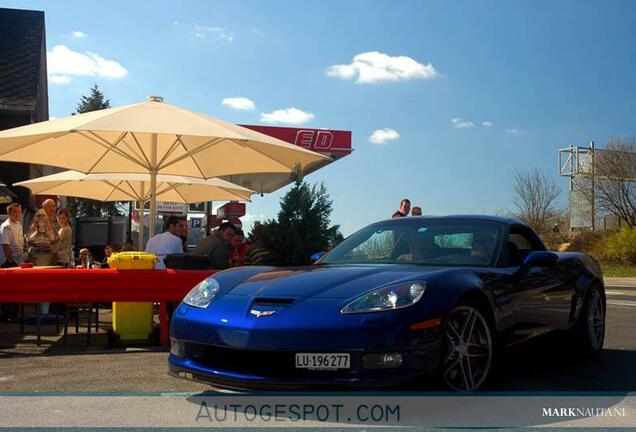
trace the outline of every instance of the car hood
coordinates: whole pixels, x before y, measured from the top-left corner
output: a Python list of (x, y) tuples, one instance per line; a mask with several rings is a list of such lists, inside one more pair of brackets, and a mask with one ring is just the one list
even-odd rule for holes
[(443, 267), (430, 267), (415, 265), (316, 265), (307, 267), (287, 268), (277, 268), (254, 275), (246, 279), (227, 292), (227, 294), (259, 297), (266, 298), (302, 298), (306, 297), (329, 298), (348, 298), (385, 285), (407, 281), (423, 280), (428, 273), (444, 271)]

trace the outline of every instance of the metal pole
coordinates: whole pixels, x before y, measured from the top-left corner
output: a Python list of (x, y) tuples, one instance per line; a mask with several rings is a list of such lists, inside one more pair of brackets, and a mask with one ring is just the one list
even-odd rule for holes
[(153, 237), (155, 233), (157, 210), (156, 194), (157, 168), (157, 134), (152, 134), (151, 141), (151, 161), (150, 184), (151, 203), (150, 210), (150, 218), (149, 237)]
[(139, 247), (138, 245), (140, 251), (144, 251), (145, 249), (144, 239), (145, 235), (145, 192), (145, 183), (143, 180), (141, 183), (141, 187), (139, 205), (140, 209), (139, 214), (140, 214), (139, 229)]
[(595, 231), (595, 219), (596, 215), (595, 208), (595, 145), (593, 140), (591, 143), (591, 165), (592, 163), (591, 172), (591, 201), (592, 231)]

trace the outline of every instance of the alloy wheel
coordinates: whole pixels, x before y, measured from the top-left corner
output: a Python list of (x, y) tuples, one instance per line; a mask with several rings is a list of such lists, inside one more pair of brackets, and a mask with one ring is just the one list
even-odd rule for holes
[(456, 308), (450, 313), (445, 333), (446, 349), (442, 370), (443, 378), (447, 385), (455, 390), (464, 391), (470, 391), (478, 389), (485, 381), (491, 368), (493, 353), (493, 346), (490, 328), (481, 313), (475, 308), (468, 306), (461, 306)]
[(604, 338), (605, 316), (602, 298), (597, 289), (593, 289), (590, 293), (590, 297), (588, 302), (587, 319), (587, 328), (590, 346), (594, 351), (599, 350), (602, 346)]

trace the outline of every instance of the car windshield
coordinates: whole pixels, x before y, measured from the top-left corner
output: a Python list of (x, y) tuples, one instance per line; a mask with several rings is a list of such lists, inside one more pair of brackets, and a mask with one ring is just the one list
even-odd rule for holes
[(441, 266), (490, 266), (494, 262), (501, 233), (500, 224), (494, 222), (463, 220), (457, 221), (411, 218), (410, 220), (398, 219), (371, 225), (353, 234), (333, 249), (320, 260), (318, 264), (334, 264), (405, 263)]

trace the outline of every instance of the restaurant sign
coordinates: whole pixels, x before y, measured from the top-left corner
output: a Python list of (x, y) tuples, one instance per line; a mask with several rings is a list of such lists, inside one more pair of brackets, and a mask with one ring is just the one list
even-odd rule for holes
[(157, 214), (168, 215), (183, 215), (183, 216), (187, 215), (188, 205), (179, 203), (171, 202), (157, 202)]

